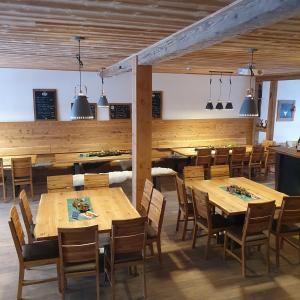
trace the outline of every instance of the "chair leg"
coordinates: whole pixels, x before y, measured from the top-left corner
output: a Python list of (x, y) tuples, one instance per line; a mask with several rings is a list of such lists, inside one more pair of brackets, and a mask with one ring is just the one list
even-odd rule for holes
[(197, 236), (198, 230), (198, 226), (199, 225), (195, 224), (193, 230), (193, 235), (192, 248), (195, 248)]
[(13, 193), (14, 205), (16, 202), (16, 198), (15, 191), (15, 187), (14, 180), (12, 183)]
[(161, 242), (160, 237), (158, 237), (157, 242), (157, 247), (159, 262), (161, 266), (162, 264), (162, 259), (161, 246)]
[(242, 272), (242, 276), (245, 277), (246, 275), (245, 268), (246, 270), (246, 252), (245, 245), (242, 245), (241, 248), (241, 256)]
[(226, 232), (225, 231), (224, 240), (224, 246), (223, 255), (224, 261), (226, 258), (226, 253), (228, 242), (228, 237)]
[(182, 241), (186, 240), (185, 239), (187, 228), (188, 221), (188, 217), (185, 213), (184, 218), (184, 224), (182, 236)]
[(19, 280), (18, 284), (17, 299), (22, 299), (22, 291), (24, 279), (24, 275), (25, 271), (24, 267), (20, 265), (19, 268)]
[(180, 219), (181, 215), (181, 211), (179, 207), (178, 213), (176, 227), (176, 232), (178, 232), (179, 228)]
[(209, 246), (210, 246), (211, 235), (208, 233), (207, 238), (207, 240), (205, 252), (205, 259), (209, 258), (208, 257)]
[(270, 262), (269, 247), (269, 240), (266, 245), (266, 256), (267, 268), (267, 272), (269, 275), (270, 271)]
[(143, 263), (143, 285), (144, 295), (144, 299), (147, 299), (147, 293), (146, 280), (145, 263)]
[(60, 268), (60, 264), (61, 263), (57, 262), (57, 274), (58, 284), (59, 292), (61, 293), (63, 289), (62, 280)]
[(280, 249), (280, 237), (278, 236), (276, 236), (276, 266), (278, 269), (279, 265)]
[(96, 279), (96, 288), (97, 296), (97, 300), (100, 300), (100, 279), (99, 270), (97, 270)]
[[(3, 187), (2, 185), (3, 189), (3, 199), (5, 203), (6, 201), (6, 187), (3, 181)], [(3, 180), (4, 180), (4, 179), (3, 178)]]
[(115, 300), (115, 271), (113, 267), (112, 266), (111, 272), (111, 276), (110, 274), (111, 278), (111, 282), (112, 294), (112, 300)]

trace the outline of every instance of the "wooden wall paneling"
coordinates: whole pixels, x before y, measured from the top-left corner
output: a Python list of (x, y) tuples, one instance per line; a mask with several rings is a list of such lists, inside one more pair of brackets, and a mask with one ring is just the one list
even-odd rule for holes
[(137, 208), (140, 208), (145, 181), (147, 179), (151, 180), (152, 150), (152, 66), (138, 65), (137, 57), (135, 57), (132, 62), (133, 88), (132, 119), (132, 199)]
[(273, 140), (274, 132), (275, 113), (276, 107), (277, 97), (277, 93), (278, 81), (276, 80), (272, 80), (270, 83), (270, 92), (269, 96), (268, 113), (268, 123), (266, 135), (266, 139), (269, 140)]

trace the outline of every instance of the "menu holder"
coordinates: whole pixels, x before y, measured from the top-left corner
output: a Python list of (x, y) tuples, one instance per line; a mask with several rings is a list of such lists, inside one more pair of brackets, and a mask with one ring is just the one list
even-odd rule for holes
[[(92, 115), (94, 117), (90, 120), (97, 120), (97, 103), (89, 103), (91, 111), (92, 111)], [(71, 110), (73, 106), (73, 101), (71, 104)]]
[(152, 94), (152, 118), (157, 119), (161, 119), (162, 117), (162, 91), (153, 91)]
[(57, 120), (57, 96), (56, 89), (33, 89), (33, 93), (34, 111), (35, 120)]
[(110, 119), (131, 119), (131, 104), (129, 103), (111, 103), (109, 106), (109, 113)]

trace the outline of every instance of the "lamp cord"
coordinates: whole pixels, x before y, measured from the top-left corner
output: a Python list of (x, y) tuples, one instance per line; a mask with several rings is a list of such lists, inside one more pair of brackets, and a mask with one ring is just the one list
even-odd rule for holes
[(232, 81), (231, 75), (230, 74), (229, 83), (230, 84), (229, 89), (228, 102), (230, 102), (231, 96)]
[(82, 81), (81, 70), (83, 66), (83, 62), (81, 61), (80, 42), (80, 38), (78, 41), (78, 45), (79, 49), (78, 54), (76, 56), (77, 62), (78, 60), (79, 74), (79, 79), (80, 95), (82, 92)]
[(209, 98), (210, 102), (212, 99), (211, 100), (212, 89), (211, 91), (212, 83), (212, 72), (210, 72), (210, 85)]
[(101, 75), (102, 89), (102, 95), (104, 95), (104, 77), (103, 79), (104, 75), (103, 77), (104, 72), (104, 68), (103, 67), (101, 71)]
[(223, 76), (222, 72), (220, 75), (220, 79), (219, 80), (220, 84), (219, 97), (218, 101), (219, 103), (221, 99), (222, 85), (222, 74)]

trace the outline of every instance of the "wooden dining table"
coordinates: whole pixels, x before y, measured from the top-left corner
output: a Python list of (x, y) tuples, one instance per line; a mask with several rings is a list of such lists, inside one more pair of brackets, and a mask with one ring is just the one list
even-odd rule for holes
[[(283, 197), (288, 195), (277, 191), (271, 188), (259, 183), (255, 182), (244, 177), (235, 177), (233, 178), (226, 178), (206, 180), (200, 180), (194, 179), (185, 181), (186, 186), (190, 188), (195, 188), (208, 193), (210, 202), (213, 206), (217, 207), (223, 212), (227, 215), (233, 215), (244, 214), (247, 209), (248, 203), (257, 203), (262, 202), (271, 201), (275, 200), (276, 207), (279, 208), (281, 205)], [(239, 195), (232, 194), (226, 190), (226, 186), (227, 187), (231, 185), (236, 185), (240, 187), (244, 188), (253, 195), (253, 199), (245, 200), (238, 196)]]
[[(136, 218), (140, 216), (123, 191), (119, 186), (114, 188), (100, 188), (96, 190), (88, 190), (64, 192), (42, 194), (39, 204), (36, 219), (36, 223), (34, 231), (35, 238), (38, 240), (47, 239), (53, 239), (57, 238), (58, 232), (58, 228), (75, 228), (98, 225), (99, 233), (109, 233), (111, 229), (112, 220), (120, 220)], [(82, 220), (69, 220), (68, 207), (68, 199), (82, 198), (83, 197), (89, 197), (93, 211), (98, 216), (92, 219)]]

